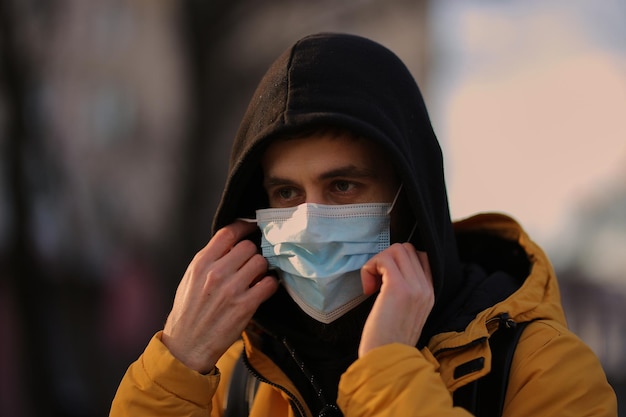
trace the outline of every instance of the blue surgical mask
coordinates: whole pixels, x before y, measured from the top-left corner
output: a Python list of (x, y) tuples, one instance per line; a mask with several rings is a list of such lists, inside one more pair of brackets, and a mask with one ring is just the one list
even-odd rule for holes
[(286, 290), (303, 311), (316, 320), (325, 323), (330, 323), (357, 306), (368, 297), (363, 292), (359, 270), (373, 256), (390, 246), (390, 213), (396, 200), (392, 203), (375, 203), (340, 205), (326, 205), (307, 203), (290, 208), (256, 210), (256, 220), (262, 232), (261, 249), (271, 268), (277, 271)]

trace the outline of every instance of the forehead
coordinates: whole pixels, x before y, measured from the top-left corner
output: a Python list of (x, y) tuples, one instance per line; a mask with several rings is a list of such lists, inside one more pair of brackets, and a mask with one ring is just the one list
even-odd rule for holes
[(288, 137), (274, 140), (266, 150), (263, 156), (263, 170), (266, 174), (270, 173), (283, 174), (287, 171), (297, 170), (301, 167), (317, 167), (321, 169), (325, 167), (350, 166), (378, 171), (384, 171), (391, 170), (391, 166), (386, 155), (384, 149), (370, 140), (347, 133), (333, 131), (329, 132), (314, 133), (308, 136)]

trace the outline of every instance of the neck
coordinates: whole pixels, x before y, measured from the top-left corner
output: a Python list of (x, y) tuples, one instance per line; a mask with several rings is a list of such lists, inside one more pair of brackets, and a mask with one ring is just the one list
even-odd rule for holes
[(316, 321), (304, 313), (293, 301), (286, 291), (281, 287), (277, 293), (260, 307), (254, 319), (262, 326), (279, 338), (287, 340), (297, 354), (302, 363), (315, 378), (328, 400), (334, 402), (336, 398), (339, 379), (348, 366), (357, 359), (358, 347), (363, 327), (375, 298), (371, 297), (349, 312), (332, 323), (326, 324)]

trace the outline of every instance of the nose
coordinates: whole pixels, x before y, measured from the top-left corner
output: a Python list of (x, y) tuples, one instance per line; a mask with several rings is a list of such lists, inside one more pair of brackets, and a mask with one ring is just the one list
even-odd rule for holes
[(308, 187), (305, 190), (305, 197), (306, 195), (305, 201), (306, 203), (321, 204), (330, 204), (322, 191), (316, 187)]

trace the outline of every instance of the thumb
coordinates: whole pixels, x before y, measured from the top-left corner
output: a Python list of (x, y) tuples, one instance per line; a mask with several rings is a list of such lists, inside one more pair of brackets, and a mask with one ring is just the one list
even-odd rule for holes
[(369, 295), (373, 294), (381, 288), (382, 284), (382, 274), (379, 273), (377, 265), (375, 258), (371, 258), (361, 269), (361, 281), (364, 293), (364, 294)]

